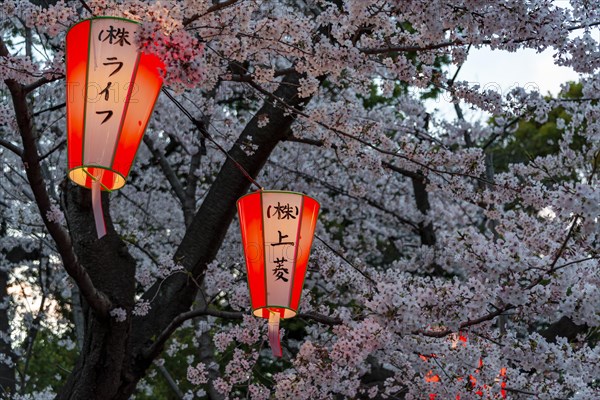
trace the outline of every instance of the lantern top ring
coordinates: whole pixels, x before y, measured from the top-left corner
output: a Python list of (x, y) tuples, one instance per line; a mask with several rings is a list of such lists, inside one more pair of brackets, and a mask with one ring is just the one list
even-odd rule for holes
[(257, 190), (242, 196), (238, 199), (237, 203), (238, 203), (243, 199), (248, 196), (250, 196), (262, 193), (271, 193), (286, 194), (290, 194), (302, 196), (309, 198), (316, 202), (316, 203), (320, 205), (320, 203), (314, 198), (313, 197), (300, 192), (289, 191), (281, 190), (268, 190), (260, 189), (258, 190)]
[(80, 24), (89, 21), (104, 19), (108, 19), (119, 20), (137, 24), (141, 24), (140, 22), (126, 18), (122, 17), (110, 16), (96, 16), (88, 18), (79, 21), (73, 24), (68, 28), (66, 33), (68, 34), (71, 29)]

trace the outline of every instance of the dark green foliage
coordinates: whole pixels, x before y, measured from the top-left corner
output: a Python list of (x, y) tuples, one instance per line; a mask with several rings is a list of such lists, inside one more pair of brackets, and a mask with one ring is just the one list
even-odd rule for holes
[[(496, 172), (507, 172), (510, 164), (517, 163), (527, 163), (537, 157), (559, 153), (559, 142), (563, 137), (564, 131), (558, 128), (557, 121), (560, 117), (567, 125), (571, 120), (571, 116), (560, 106), (551, 110), (546, 121), (542, 123), (531, 118), (518, 121), (518, 127), (515, 132), (491, 148), (494, 162), (494, 168)], [(571, 83), (569, 91), (561, 97), (565, 99), (580, 99), (582, 95), (582, 85), (577, 83)], [(575, 135), (571, 148), (579, 151), (586, 142), (581, 136)]]
[[(50, 386), (55, 392), (63, 385), (75, 364), (78, 351), (76, 347), (69, 349), (60, 343), (61, 339), (75, 341), (74, 334), (67, 332), (59, 335), (54, 333), (50, 330), (42, 327), (37, 334), (33, 347), (30, 360), (26, 372), (29, 380), (26, 382), (24, 392), (29, 393), (42, 390)], [(26, 366), (24, 364), (27, 357), (21, 357), (18, 362), (18, 375), (23, 373)], [(21, 378), (19, 375), (17, 379)]]

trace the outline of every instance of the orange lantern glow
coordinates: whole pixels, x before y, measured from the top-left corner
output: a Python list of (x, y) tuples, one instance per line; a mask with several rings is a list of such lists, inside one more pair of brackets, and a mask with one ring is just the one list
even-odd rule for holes
[(77, 184), (91, 189), (96, 227), (99, 239), (106, 233), (100, 198), (100, 190), (111, 191), (123, 187), (162, 86), (162, 80), (159, 69), (164, 69), (164, 65), (156, 56), (140, 52), (135, 43), (134, 36), (139, 23), (125, 19), (109, 17), (98, 17), (79, 22), (68, 31), (66, 39), (67, 125), (68, 177)]
[(281, 318), (291, 318), (297, 314), (319, 209), (319, 203), (310, 197), (299, 193), (261, 190), (242, 197), (237, 202), (253, 314), (269, 320), (269, 340), (274, 356), (282, 356), (279, 334), (279, 323)]
[[(477, 379), (477, 377), (484, 365), (483, 359), (480, 357), (477, 368), (468, 376), (468, 383), (464, 384), (466, 389), (483, 398), (485, 392), (490, 399), (507, 399), (506, 385), (507, 379), (507, 368), (503, 367), (495, 379), (493, 383), (485, 383)], [(461, 332), (451, 334), (451, 348), (456, 349), (461, 341), (463, 347), (467, 347), (468, 337)], [(433, 370), (429, 370), (424, 377), (424, 381), (433, 385), (443, 384), (443, 379), (437, 374), (435, 374)], [(437, 359), (439, 355), (435, 354), (426, 355), (420, 353), (419, 356), (423, 361), (427, 362), (431, 359)], [(439, 397), (437, 393), (429, 393), (429, 400), (435, 400)], [(459, 381), (467, 381), (464, 376), (454, 376), (449, 379), (455, 379)], [(497, 392), (494, 386), (499, 383), (500, 390)], [(456, 394), (456, 400), (461, 400), (461, 394)]]

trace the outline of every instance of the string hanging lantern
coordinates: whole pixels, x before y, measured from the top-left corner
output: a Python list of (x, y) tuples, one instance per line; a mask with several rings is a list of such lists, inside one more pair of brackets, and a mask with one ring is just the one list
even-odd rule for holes
[(297, 314), (320, 204), (312, 198), (303, 194), (291, 192), (260, 190), (240, 198), (237, 203), (253, 314), (258, 317), (268, 319), (268, 333), (270, 345), (274, 356), (280, 357), (282, 353), (279, 334), (280, 319), (293, 317)]
[(157, 56), (139, 51), (134, 41), (134, 34), (138, 26), (137, 22), (115, 17), (96, 17), (76, 23), (66, 34), (66, 81), (68, 176), (75, 183), (92, 190), (92, 203), (98, 239), (105, 235), (106, 231), (101, 202), (101, 191), (112, 191), (124, 186), (162, 85), (160, 70), (165, 68)]

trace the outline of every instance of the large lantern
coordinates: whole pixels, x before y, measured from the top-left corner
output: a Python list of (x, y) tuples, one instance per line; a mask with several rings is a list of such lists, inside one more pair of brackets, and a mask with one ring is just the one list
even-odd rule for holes
[(279, 322), (281, 318), (291, 318), (297, 314), (319, 209), (319, 205), (317, 201), (303, 194), (291, 192), (261, 190), (242, 197), (237, 202), (253, 314), (269, 320), (269, 341), (274, 355), (280, 357), (282, 353), (279, 336)]
[(138, 51), (134, 38), (138, 24), (134, 21), (110, 17), (98, 17), (79, 22), (68, 31), (66, 39), (67, 125), (68, 177), (77, 184), (91, 189), (94, 214), (98, 238), (106, 233), (99, 192), (116, 190), (124, 185), (162, 85), (162, 80), (159, 70), (164, 68), (163, 63), (155, 56)]

